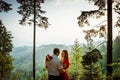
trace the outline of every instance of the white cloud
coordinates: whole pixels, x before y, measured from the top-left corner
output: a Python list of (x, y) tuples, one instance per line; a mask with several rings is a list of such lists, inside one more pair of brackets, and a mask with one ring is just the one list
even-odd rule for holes
[(65, 4), (72, 4), (77, 3), (83, 1), (81, 0), (47, 0), (49, 1), (46, 0), (46, 2), (48, 2), (56, 6), (59, 6)]

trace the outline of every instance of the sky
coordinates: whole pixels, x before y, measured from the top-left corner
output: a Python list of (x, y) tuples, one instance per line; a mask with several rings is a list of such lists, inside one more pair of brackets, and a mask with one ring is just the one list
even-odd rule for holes
[[(42, 9), (46, 11), (46, 13), (44, 15), (49, 18), (48, 20), (50, 24), (48, 28), (47, 29), (39, 28), (37, 26), (37, 30), (36, 35), (37, 33), (36, 44), (37, 46), (49, 44), (58, 44), (73, 45), (76, 38), (77, 39), (79, 40), (79, 43), (84, 43), (86, 42), (84, 38), (85, 34), (83, 34), (82, 30), (83, 29), (78, 26), (77, 21), (78, 21), (77, 18), (83, 10), (88, 10), (98, 8), (92, 5), (94, 4), (90, 3), (89, 3), (85, 0), (45, 0), (45, 3), (41, 5)], [(3, 24), (6, 26), (8, 31), (12, 31), (11, 32), (14, 38), (13, 39), (13, 45), (16, 46), (32, 46), (33, 44), (33, 26), (29, 26), (27, 25), (23, 26), (19, 25), (19, 21), (21, 18), (21, 14), (20, 16), (17, 12), (17, 7), (20, 5), (13, 0), (6, 0), (13, 4), (13, 6), (12, 4), (13, 10), (8, 12), (9, 13), (1, 13), (0, 15), (0, 19), (2, 19)], [(98, 24), (96, 23), (100, 23), (99, 22), (92, 20), (95, 23), (92, 23), (92, 26)]]

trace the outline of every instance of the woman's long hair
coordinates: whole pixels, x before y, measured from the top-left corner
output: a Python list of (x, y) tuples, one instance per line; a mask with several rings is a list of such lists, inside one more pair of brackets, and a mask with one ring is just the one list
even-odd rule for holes
[(65, 59), (69, 61), (69, 55), (67, 50), (63, 50), (64, 54), (65, 52), (64, 59)]

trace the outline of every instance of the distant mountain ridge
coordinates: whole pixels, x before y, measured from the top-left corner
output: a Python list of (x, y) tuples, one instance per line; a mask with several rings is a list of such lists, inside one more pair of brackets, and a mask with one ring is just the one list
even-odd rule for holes
[[(29, 67), (31, 70), (32, 66), (32, 64), (33, 56), (32, 58), (33, 54), (33, 48), (30, 46), (23, 46), (19, 47), (14, 47), (12, 52), (11, 53), (11, 57), (12, 55), (15, 60), (13, 62), (14, 67), (15, 66), (17, 70), (21, 69), (25, 69)], [(45, 56), (48, 54), (52, 55), (53, 53), (53, 49), (55, 48), (59, 48), (61, 52), (63, 49), (67, 49), (70, 53), (71, 51), (70, 52), (71, 48), (70, 45), (66, 45), (68, 46), (64, 45), (51, 44), (49, 45), (44, 45), (37, 47), (36, 48), (36, 66), (38, 67), (44, 65), (44, 62), (43, 64)]]

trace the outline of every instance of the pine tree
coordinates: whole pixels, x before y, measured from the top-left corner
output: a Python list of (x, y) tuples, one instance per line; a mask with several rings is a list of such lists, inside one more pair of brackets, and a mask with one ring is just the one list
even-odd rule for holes
[(19, 20), (21, 25), (29, 24), (30, 26), (33, 22), (33, 27), (34, 25), (33, 30), (33, 76), (34, 80), (37, 80), (35, 79), (36, 77), (36, 68), (35, 70), (36, 67), (36, 63), (35, 65), (36, 61), (36, 26), (41, 27), (46, 29), (47, 28), (48, 28), (49, 23), (48, 22), (48, 18), (44, 16), (41, 15), (45, 13), (46, 12), (42, 10), (41, 7), (41, 3), (44, 3), (44, 0), (15, 0), (21, 5), (18, 7), (19, 11), (17, 11), (21, 16), (22, 14), (22, 18), (23, 19)]
[(114, 61), (119, 58), (120, 58), (120, 34), (119, 37), (118, 35), (114, 41), (113, 50), (113, 61)]
[(12, 10), (11, 6), (12, 5), (2, 0), (0, 0), (0, 12), (4, 12), (2, 11), (7, 12), (10, 10)]
[(119, 76), (120, 72), (120, 35), (118, 35), (114, 41), (113, 54), (113, 70), (112, 79), (115, 80), (120, 80), (120, 74)]
[(12, 40), (12, 36), (10, 32), (8, 31), (7, 30), (5, 26), (3, 25), (1, 19), (0, 21), (0, 80), (10, 80), (10, 74), (13, 67), (12, 64), (13, 59), (10, 55), (10, 51), (11, 52), (13, 47), (12, 42), (11, 38)]
[[(83, 70), (83, 74), (81, 78), (83, 80), (103, 80), (102, 69), (99, 63), (99, 59), (103, 59), (102, 58), (101, 52), (97, 49), (96, 48), (94, 49), (95, 48), (91, 49), (93, 48), (87, 48), (89, 49), (88, 52), (87, 51), (85, 55), (83, 55), (83, 59), (82, 63), (84, 71)], [(92, 47), (92, 45), (90, 46)]]
[(112, 80), (120, 80), (120, 57), (116, 59), (115, 59), (113, 63), (113, 69)]
[[(106, 13), (107, 11), (107, 25), (106, 24), (105, 25), (101, 24), (97, 25), (93, 28), (89, 30), (85, 31), (86, 33), (91, 34), (96, 34), (94, 35), (90, 35), (86, 37), (89, 39), (91, 39), (92, 36), (96, 37), (96, 36), (100, 35), (98, 36), (107, 38), (107, 43), (108, 41), (107, 46), (107, 67), (106, 65), (107, 69), (107, 76), (111, 76), (112, 72), (112, 27), (113, 29), (112, 24), (112, 20), (113, 22), (112, 17), (113, 14), (112, 9), (116, 14), (117, 12), (117, 19), (115, 20), (116, 24), (115, 22), (115, 27), (119, 28), (118, 29), (117, 33), (118, 32), (120, 32), (119, 27), (120, 29), (120, 15), (119, 17), (120, 13), (120, 1), (118, 0), (88, 0), (86, 1), (93, 2), (96, 7), (97, 5), (97, 9), (88, 11), (82, 11), (80, 16), (76, 19), (78, 19), (78, 22), (79, 26), (83, 26), (85, 25), (89, 26), (90, 24), (89, 19), (90, 17), (94, 17), (94, 18), (98, 19), (106, 15)], [(107, 30), (108, 33), (106, 35), (106, 30)], [(102, 22), (105, 22), (106, 20), (104, 21)], [(108, 27), (106, 29), (106, 26)]]
[[(41, 4), (44, 3), (44, 0), (16, 0), (18, 4), (19, 2), (20, 6), (18, 8), (18, 12), (17, 10), (18, 14), (22, 15), (22, 18), (23, 19), (19, 20), (21, 25), (26, 25), (27, 24), (32, 25), (30, 24), (34, 23), (34, 14), (35, 16), (35, 23), (38, 27), (47, 28), (49, 24), (48, 22), (48, 18), (42, 15), (43, 13), (44, 15), (46, 11), (43, 11), (41, 8)], [(35, 6), (35, 11), (34, 12), (34, 8)], [(35, 2), (35, 5), (34, 4)]]
[(70, 77), (74, 80), (79, 80), (82, 75), (81, 76), (82, 72), (82, 63), (81, 65), (82, 57), (82, 52), (80, 46), (80, 45), (77, 39), (76, 39), (73, 46), (72, 47), (72, 51), (70, 57), (70, 65), (71, 63), (70, 67), (69, 72)]

